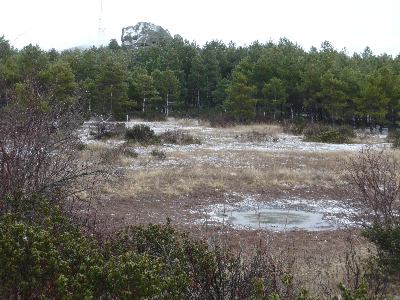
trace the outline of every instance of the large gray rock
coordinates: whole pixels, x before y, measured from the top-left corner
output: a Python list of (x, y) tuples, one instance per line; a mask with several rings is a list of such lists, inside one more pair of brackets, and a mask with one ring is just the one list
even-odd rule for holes
[(161, 41), (159, 40), (164, 40), (168, 41), (173, 40), (169, 32), (161, 27), (152, 23), (146, 22), (139, 22), (134, 26), (130, 26), (122, 28), (122, 35), (121, 37), (122, 45), (126, 47), (133, 48), (143, 47), (155, 45)]

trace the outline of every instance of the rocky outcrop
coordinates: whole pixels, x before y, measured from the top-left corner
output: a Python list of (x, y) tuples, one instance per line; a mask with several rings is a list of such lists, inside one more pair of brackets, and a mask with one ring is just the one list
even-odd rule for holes
[(130, 26), (122, 28), (122, 35), (121, 37), (122, 45), (129, 48), (134, 48), (150, 46), (155, 45), (162, 40), (170, 41), (172, 38), (169, 32), (161, 27), (152, 23), (144, 22), (139, 22), (134, 26)]

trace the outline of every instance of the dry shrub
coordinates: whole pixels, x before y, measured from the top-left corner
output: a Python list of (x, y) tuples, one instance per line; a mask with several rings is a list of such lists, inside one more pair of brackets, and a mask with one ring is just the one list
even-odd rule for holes
[(238, 125), (228, 128), (224, 129), (224, 133), (229, 134), (246, 134), (253, 131), (258, 132), (261, 134), (268, 136), (275, 136), (283, 132), (280, 126), (279, 125), (261, 124), (254, 124), (250, 125)]
[(176, 129), (174, 130), (169, 130), (161, 134), (161, 139), (163, 143), (174, 144), (184, 144), (182, 145), (188, 144), (192, 144), (197, 143), (195, 144), (200, 144), (200, 140), (194, 137), (185, 131), (180, 129)]
[(356, 222), (365, 227), (369, 227), (374, 221), (383, 226), (390, 222), (399, 219), (400, 207), (399, 197), (400, 195), (400, 162), (395, 152), (388, 150), (376, 150), (371, 146), (367, 146), (357, 154), (351, 157), (344, 164), (345, 172), (342, 178), (345, 187), (344, 191), (345, 195), (341, 195), (352, 209), (348, 212), (352, 215)]
[(284, 133), (296, 135), (302, 135), (303, 133), (304, 128), (307, 126), (308, 122), (307, 120), (299, 118), (291, 120), (284, 120), (281, 125)]
[(111, 122), (103, 121), (103, 120), (98, 122), (93, 126), (91, 126), (89, 134), (95, 138), (95, 139), (102, 140), (113, 138), (123, 138), (126, 129), (125, 127), (125, 123), (121, 122)]
[(53, 99), (53, 87), (42, 85), (35, 76), (28, 76), (20, 86), (20, 90), (11, 92), (10, 105), (1, 109), (0, 136), (0, 198), (7, 194), (15, 195), (19, 191), (29, 194), (34, 192), (51, 196), (57, 191), (63, 191), (69, 196), (91, 187), (94, 177), (104, 172), (94, 160), (82, 162), (79, 158), (81, 152), (77, 150), (81, 143), (76, 133), (77, 129), (83, 122), (83, 116), (77, 101), (73, 99), (68, 103), (60, 103)]
[[(185, 127), (192, 127), (203, 126), (208, 127), (210, 126), (209, 122), (201, 120), (195, 119), (179, 119), (178, 122), (179, 125)], [(171, 119), (173, 119), (172, 117)]]
[(157, 149), (153, 149), (155, 150), (152, 150), (151, 154), (152, 156), (158, 158), (156, 159), (164, 161), (166, 158), (166, 156), (165, 151)]

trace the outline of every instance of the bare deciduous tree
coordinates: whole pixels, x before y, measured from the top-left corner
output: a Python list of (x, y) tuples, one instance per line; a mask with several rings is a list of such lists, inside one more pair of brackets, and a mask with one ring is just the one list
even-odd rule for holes
[(78, 148), (80, 141), (76, 133), (77, 128), (83, 123), (83, 115), (77, 100), (57, 101), (54, 96), (54, 88), (40, 83), (36, 76), (28, 76), (21, 84), (17, 84), (14, 90), (9, 92), (11, 96), (9, 105), (0, 109), (0, 199), (4, 199), (4, 195), (13, 195), (19, 192), (29, 194), (34, 192), (40, 194), (50, 194), (60, 191), (68, 195), (76, 194), (80, 191), (87, 189), (93, 180), (85, 180), (102, 172), (94, 162), (90, 161), (84, 162), (80, 161)]
[(360, 151), (357, 155), (352, 156), (345, 165), (346, 172), (343, 177), (345, 186), (345, 197), (348, 201), (348, 203), (354, 209), (353, 216), (363, 227), (368, 227), (375, 222), (383, 226), (387, 226), (390, 222), (399, 218), (400, 207), (399, 203), (400, 189), (400, 163), (394, 152), (386, 149), (380, 150), (375, 150), (372, 146), (368, 146)]

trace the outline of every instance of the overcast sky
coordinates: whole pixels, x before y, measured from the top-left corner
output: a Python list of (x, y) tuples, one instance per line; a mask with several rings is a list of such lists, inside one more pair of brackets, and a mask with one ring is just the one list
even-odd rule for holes
[(200, 1), (178, 0), (143, 0), (139, 1), (113, 0), (2, 0), (0, 4), (0, 34), (10, 41), (14, 47), (20, 49), (29, 43), (37, 44), (43, 49), (55, 48), (59, 50), (65, 48), (94, 42), (98, 33), (101, 2), (102, 4), (102, 18), (105, 29), (107, 42), (114, 37), (120, 44), (122, 27), (134, 25), (138, 22), (151, 22), (168, 29), (172, 36), (178, 34), (190, 41), (195, 41), (201, 46), (214, 39), (228, 43), (233, 40), (237, 46), (248, 45), (257, 40), (262, 43), (271, 39), (277, 42), (282, 36), (298, 44), (308, 51), (312, 45), (319, 49), (322, 41), (329, 40), (336, 49), (340, 50), (345, 47), (350, 54), (363, 52), (366, 46), (370, 47), (375, 55), (386, 53), (395, 56), (400, 53), (400, 0), (258, 0), (204, 0)]

